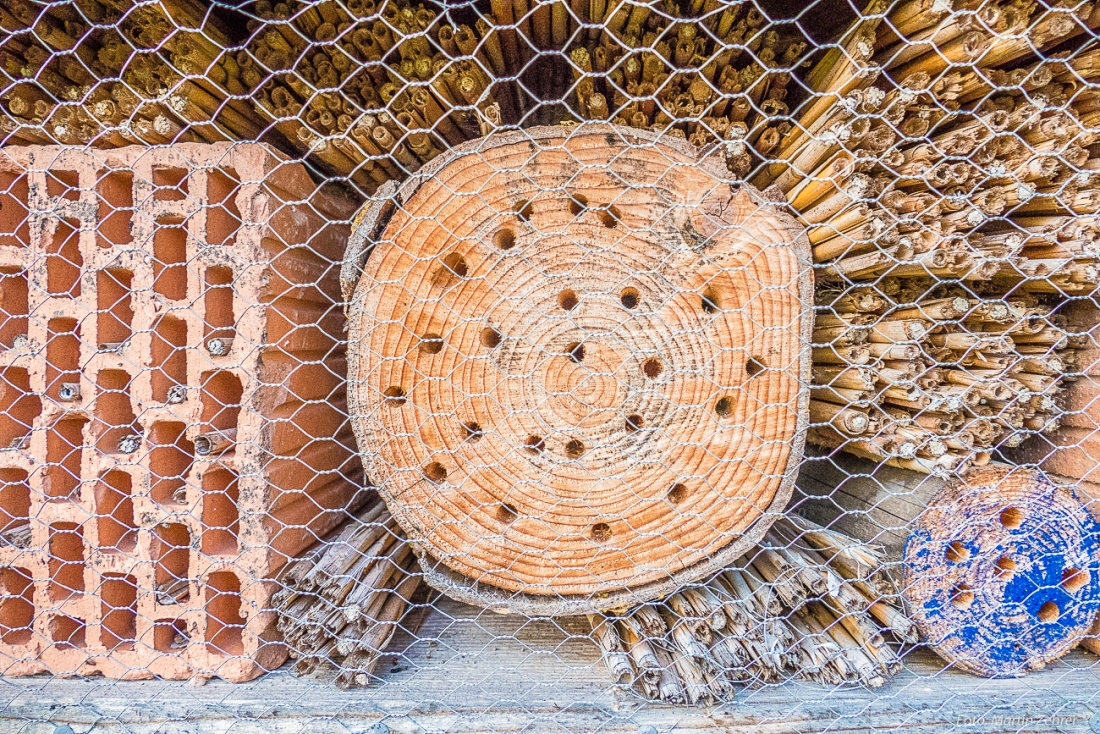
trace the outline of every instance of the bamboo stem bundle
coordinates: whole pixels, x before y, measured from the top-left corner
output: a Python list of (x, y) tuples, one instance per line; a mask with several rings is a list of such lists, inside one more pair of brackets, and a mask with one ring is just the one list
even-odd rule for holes
[(276, 581), (282, 586), (272, 597), (272, 605), (279, 615), (277, 625), (296, 663), (293, 671), (298, 675), (317, 675), (332, 668), (336, 669), (336, 686), (344, 688), (368, 685), (375, 677), (375, 671), (391, 638), (401, 624), (420, 582), (415, 558), (383, 503), (376, 500), (357, 512), (355, 516), (331, 531), (329, 535), (282, 569)]
[(837, 685), (851, 682), (876, 687), (900, 669), (900, 660), (892, 644), (914, 644), (919, 640), (916, 628), (900, 608), (901, 600), (884, 570), (884, 559), (878, 550), (792, 514), (777, 521), (761, 543), (730, 568), (705, 585), (685, 588), (661, 604), (643, 606), (619, 613), (589, 617), (595, 641), (614, 682), (632, 686), (649, 698), (672, 702), (720, 702), (732, 699), (735, 683), (748, 685), (794, 679)]

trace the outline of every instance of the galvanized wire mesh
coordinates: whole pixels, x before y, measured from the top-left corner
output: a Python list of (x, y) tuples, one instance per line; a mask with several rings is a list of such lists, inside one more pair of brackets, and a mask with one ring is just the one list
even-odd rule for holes
[[(1086, 506), (1095, 490), (1100, 68), (1097, 3), (982, 0), (787, 4), (706, 0), (499, 0), (456, 3), (19, 0), (0, 7), (0, 658), (11, 730), (247, 729), (612, 730), (880, 728), (1097, 731), (1096, 618), (1100, 595), (1100, 540)], [(928, 566), (902, 556), (917, 517), (945, 485), (968, 488)], [(736, 427), (794, 463), (799, 479), (788, 504), (752, 493), (788, 469), (713, 446)], [(793, 352), (754, 352), (729, 324), (741, 319), (765, 337), (793, 329)], [(971, 632), (991, 623), (996, 644), (953, 637), (911, 605), (918, 599)], [(752, 269), (789, 240), (804, 248), (774, 284)], [(543, 586), (531, 574), (564, 548), (576, 559)], [(786, 289), (796, 307), (782, 318), (751, 309)], [(542, 184), (532, 169), (540, 154), (558, 162), (565, 182)], [(455, 210), (448, 220), (415, 195), (432, 184)], [(715, 172), (707, 187), (670, 184), (683, 167)], [(771, 406), (791, 422), (789, 435), (753, 424)], [(384, 309), (362, 295), (382, 282), (403, 295)], [(681, 572), (731, 546), (738, 554), (688, 579)], [(748, 263), (722, 252), (723, 236), (759, 248)], [(432, 498), (459, 493), (467, 504), (445, 520)], [(528, 149), (530, 158), (493, 158), (500, 140)], [(523, 595), (560, 600), (559, 613), (538, 612)], [(1046, 664), (1047, 670), (990, 682), (962, 671), (1019, 674)], [(596, 129), (606, 141), (554, 159)], [(673, 583), (656, 595), (630, 581), (645, 576)], [(780, 397), (751, 392), (769, 378), (790, 388)], [(635, 559), (609, 583), (610, 553)], [(664, 549), (640, 564), (633, 537)], [(790, 237), (764, 223), (781, 215), (797, 223)], [(453, 160), (483, 177), (446, 179)], [(1047, 472), (1017, 495), (1021, 469)], [(385, 252), (406, 264), (379, 276)], [(798, 333), (799, 314), (813, 314), (812, 335)], [(756, 515), (738, 526), (733, 503)], [(612, 609), (600, 599), (629, 590)]]

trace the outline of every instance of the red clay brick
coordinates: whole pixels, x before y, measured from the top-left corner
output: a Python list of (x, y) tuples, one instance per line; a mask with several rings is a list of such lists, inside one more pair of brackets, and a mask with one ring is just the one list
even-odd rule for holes
[[(274, 613), (267, 610), (273, 570), (336, 523), (362, 482), (345, 413), (343, 329), (337, 273), (354, 204), (335, 193), (318, 189), (300, 165), (286, 163), (261, 144), (187, 144), (158, 149), (72, 150), (50, 147), (7, 148), (0, 159), (0, 534), (30, 520), (30, 544), (24, 549), (0, 541), (0, 673), (101, 674), (116, 678), (216, 676), (240, 682), (281, 664), (286, 652), (274, 636)], [(175, 605), (156, 589), (177, 577), (186, 579), (187, 599)]]

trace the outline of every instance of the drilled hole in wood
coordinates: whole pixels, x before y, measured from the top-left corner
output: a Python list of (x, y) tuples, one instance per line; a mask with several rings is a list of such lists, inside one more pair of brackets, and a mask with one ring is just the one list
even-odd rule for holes
[(578, 364), (582, 363), (585, 357), (585, 346), (577, 341), (566, 346), (566, 352), (574, 362)]
[(443, 348), (444, 343), (441, 335), (434, 333), (427, 333), (422, 336), (419, 345), (419, 350), (424, 353), (433, 355), (441, 352)]
[(1052, 601), (1047, 601), (1039, 608), (1037, 615), (1040, 621), (1048, 624), (1056, 622), (1060, 616), (1060, 609), (1056, 603)]
[(703, 292), (701, 296), (701, 308), (705, 313), (712, 314), (721, 310), (721, 300), (720, 295), (717, 289), (713, 287), (707, 287)]
[(727, 396), (719, 399), (715, 405), (715, 411), (719, 418), (725, 418), (732, 414), (734, 407), (734, 403), (733, 398)]
[(383, 391), (388, 403), (399, 406), (404, 404), (406, 401), (406, 393), (403, 388), (396, 386), (389, 386)]
[(468, 266), (463, 256), (457, 253), (449, 253), (443, 260), (443, 264), (450, 272), (459, 277), (466, 277), (468, 270)]
[(1071, 568), (1064, 569), (1062, 575), (1061, 585), (1068, 593), (1073, 593), (1084, 587), (1090, 581), (1090, 573), (1085, 569)]
[(675, 483), (670, 489), (667, 496), (669, 501), (674, 504), (679, 504), (686, 498), (688, 491), (687, 486), (681, 483)]
[(631, 414), (626, 417), (625, 423), (625, 427), (628, 432), (633, 432), (641, 429), (644, 425), (644, 420), (642, 416), (638, 414)]
[(537, 454), (542, 452), (545, 447), (545, 442), (540, 436), (534, 435), (529, 435), (525, 444), (525, 450), (532, 454)]
[(574, 291), (568, 289), (561, 292), (558, 297), (558, 305), (564, 310), (573, 310), (579, 304), (579, 299)]
[(974, 601), (975, 596), (968, 585), (960, 583), (954, 586), (951, 601), (952, 605), (961, 610), (967, 609)]
[(599, 543), (607, 542), (611, 538), (612, 532), (609, 524), (601, 522), (593, 525), (591, 529), (591, 536), (593, 540)]
[(494, 234), (493, 242), (495, 247), (502, 250), (510, 250), (515, 244), (515, 235), (512, 229), (503, 229)]
[(967, 560), (970, 556), (970, 552), (962, 542), (958, 541), (953, 541), (948, 547), (945, 554), (947, 561), (951, 563), (960, 563)]
[(995, 562), (995, 573), (997, 577), (1006, 580), (1012, 579), (1017, 569), (1017, 563), (1011, 558), (1007, 556), (1003, 556)]
[(519, 219), (526, 222), (530, 220), (532, 212), (532, 205), (530, 201), (526, 200), (521, 200), (516, 203), (513, 210), (517, 215)]
[(432, 482), (439, 483), (445, 480), (447, 476), (447, 470), (440, 462), (431, 462), (424, 467), (423, 470), (424, 475)]
[(655, 379), (663, 372), (663, 364), (660, 359), (654, 358), (649, 358), (643, 362), (643, 372), (645, 376), (651, 379)]
[(482, 345), (491, 349), (499, 346), (502, 341), (502, 337), (500, 333), (491, 327), (486, 327), (481, 332), (480, 338)]
[(468, 441), (475, 442), (481, 438), (483, 434), (482, 428), (478, 422), (474, 421), (471, 421), (464, 424), (464, 428), (466, 432), (466, 438)]
[(585, 445), (580, 439), (573, 439), (565, 444), (565, 451), (567, 456), (572, 459), (580, 458), (585, 452)]
[(1024, 515), (1023, 511), (1015, 507), (1008, 507), (1000, 514), (1000, 520), (1003, 526), (1008, 529), (1018, 529), (1022, 524), (1024, 519)]
[(764, 365), (754, 357), (746, 361), (746, 371), (750, 379), (766, 369)]
[(629, 309), (633, 309), (636, 308), (639, 302), (639, 291), (631, 286), (623, 289), (620, 296), (620, 300), (623, 306)]
[(599, 211), (599, 217), (603, 225), (607, 228), (614, 228), (618, 226), (621, 220), (621, 215), (619, 210), (614, 206), (610, 206), (606, 209)]
[(587, 209), (588, 201), (587, 197), (580, 194), (574, 194), (570, 196), (569, 205), (569, 211), (575, 218), (581, 214)]
[(497, 507), (497, 519), (504, 525), (510, 524), (517, 518), (518, 514), (514, 507), (507, 503), (503, 503)]

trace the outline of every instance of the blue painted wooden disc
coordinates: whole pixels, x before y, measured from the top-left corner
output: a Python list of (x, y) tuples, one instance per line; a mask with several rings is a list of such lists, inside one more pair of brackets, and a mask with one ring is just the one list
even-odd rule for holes
[(905, 547), (905, 598), (924, 639), (954, 667), (988, 677), (1016, 676), (1044, 665), (1069, 651), (1095, 624), (1100, 608), (1100, 525), (1069, 488), (1057, 486), (1039, 471), (1000, 466), (978, 469), (941, 490), (914, 523)]

